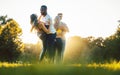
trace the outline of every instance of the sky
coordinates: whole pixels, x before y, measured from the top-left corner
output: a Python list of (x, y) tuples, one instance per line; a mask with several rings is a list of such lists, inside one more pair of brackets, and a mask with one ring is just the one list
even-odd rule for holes
[(1, 15), (5, 15), (7, 14), (9, 18), (12, 18), (16, 20), (22, 29), (23, 30), (23, 34), (22, 37), (24, 42), (36, 42), (38, 39), (35, 33), (30, 33), (30, 15), (33, 13), (37, 14), (39, 17), (40, 13), (40, 6), (42, 5), (46, 5), (48, 8), (48, 14), (52, 17), (53, 21), (55, 17), (59, 12), (63, 13), (63, 17), (62, 21), (66, 23), (68, 26), (70, 30), (70, 32), (66, 35), (70, 36), (74, 36), (75, 35), (83, 37), (93, 36), (96, 37), (102, 37), (104, 38), (109, 36), (115, 33), (116, 29), (117, 29), (118, 23), (117, 21), (120, 20), (120, 0), (0, 0), (0, 17)]

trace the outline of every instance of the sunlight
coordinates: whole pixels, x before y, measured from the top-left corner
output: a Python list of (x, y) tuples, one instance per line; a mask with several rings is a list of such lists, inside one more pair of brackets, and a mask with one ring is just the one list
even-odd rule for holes
[[(35, 44), (39, 41), (41, 40), (37, 37), (36, 33), (27, 33), (23, 32), (23, 35), (21, 37), (23, 42), (26, 43), (30, 43)], [(64, 36), (66, 37), (66, 41), (73, 35), (69, 33), (68, 33)]]
[(105, 64), (98, 63), (100, 64), (94, 63), (86, 65), (88, 67), (99, 68), (101, 68), (99, 67), (108, 69), (113, 70), (120, 70), (120, 62), (113, 61), (110, 63), (103, 63)]
[[(115, 71), (118, 70), (120, 70), (120, 62), (112, 61), (114, 62), (108, 63), (103, 63), (105, 64), (98, 63), (100, 64), (96, 63), (86, 64), (87, 65), (79, 64), (68, 64), (64, 66), (69, 66), (80, 67), (84, 67), (82, 66), (89, 68), (93, 68), (97, 69), (98, 68), (102, 68)], [(24, 67), (25, 65), (25, 67), (29, 66), (33, 66), (33, 64), (27, 63), (12, 63), (4, 62), (0, 62), (0, 68), (3, 67), (9, 68), (10, 67), (14, 67), (12, 68), (17, 67)], [(37, 63), (36, 65), (38, 65)], [(35, 65), (35, 64), (34, 63), (34, 65)], [(39, 63), (39, 65), (40, 65), (40, 64)]]
[(65, 38), (66, 38), (66, 42), (72, 35), (71, 33), (66, 33)]
[(12, 63), (4, 62), (0, 62), (0, 68), (3, 67), (7, 67), (5, 68), (12, 67), (20, 67), (27, 66), (25, 67), (30, 66), (32, 65), (30, 64), (26, 63), (28, 64), (24, 63), (25, 64), (17, 63)]
[(30, 33), (25, 34), (23, 31), (24, 34), (22, 36), (22, 41), (25, 43), (29, 43), (36, 44), (39, 40), (39, 39), (36, 34)]

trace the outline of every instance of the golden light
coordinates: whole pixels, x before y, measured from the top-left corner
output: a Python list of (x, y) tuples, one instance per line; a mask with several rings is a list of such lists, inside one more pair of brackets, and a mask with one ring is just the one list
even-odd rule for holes
[(25, 63), (12, 63), (4, 62), (0, 62), (0, 68), (3, 67), (9, 68), (10, 67), (20, 67), (27, 66), (25, 67), (30, 66), (32, 65), (28, 63), (27, 64)]
[(25, 43), (30, 43), (35, 44), (40, 40), (37, 36), (36, 34), (30, 33), (26, 33), (25, 35), (25, 32), (22, 36), (22, 41)]

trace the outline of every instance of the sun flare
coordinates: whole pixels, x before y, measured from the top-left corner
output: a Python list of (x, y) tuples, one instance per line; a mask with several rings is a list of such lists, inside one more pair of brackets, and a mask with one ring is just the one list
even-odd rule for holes
[(25, 32), (22, 36), (22, 41), (25, 43), (30, 43), (35, 44), (40, 40), (37, 36), (36, 34), (30, 33), (25, 34)]

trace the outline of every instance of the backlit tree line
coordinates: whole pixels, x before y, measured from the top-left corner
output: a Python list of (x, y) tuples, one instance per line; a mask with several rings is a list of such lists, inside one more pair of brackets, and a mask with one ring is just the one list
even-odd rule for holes
[[(73, 36), (68, 39), (67, 40), (66, 48), (64, 56), (64, 62), (73, 63), (82, 63), (94, 61), (95, 62), (101, 62), (114, 60), (119, 61), (120, 59), (120, 27), (118, 24), (118, 26), (115, 33), (112, 35), (105, 38), (100, 37), (96, 38), (92, 36), (91, 36), (84, 38), (83, 38), (79, 36)], [(14, 62), (18, 60), (24, 60), (28, 61), (30, 60), (26, 60), (31, 56), (34, 56), (30, 58), (36, 57), (35, 58), (35, 59), (38, 58), (40, 52), (41, 46), (42, 44), (35, 45), (29, 44), (24, 44), (21, 39), (20, 37), (22, 34), (22, 30), (17, 22), (13, 19), (8, 18), (7, 20), (7, 15), (5, 16), (0, 16), (0, 59), (1, 63), (3, 61)]]

